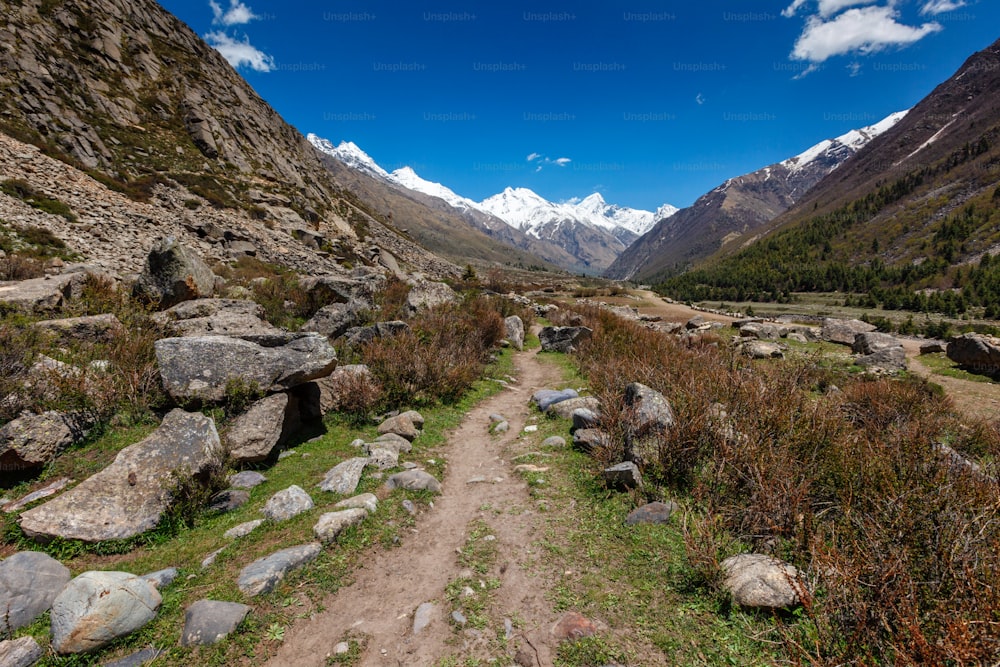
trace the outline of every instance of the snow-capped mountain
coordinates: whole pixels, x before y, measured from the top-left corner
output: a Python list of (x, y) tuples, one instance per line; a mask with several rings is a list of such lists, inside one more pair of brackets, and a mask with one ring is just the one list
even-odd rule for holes
[[(440, 199), (470, 217), (474, 223), (486, 230), (496, 231), (489, 219), (497, 219), (537, 241), (558, 246), (570, 260), (558, 262), (565, 268), (576, 271), (597, 272), (604, 270), (631, 243), (659, 221), (679, 210), (667, 203), (654, 212), (608, 204), (599, 193), (562, 203), (550, 202), (528, 188), (509, 188), (480, 202), (463, 197), (444, 185), (424, 179), (408, 166), (388, 173), (354, 143), (345, 141), (337, 145), (310, 133), (307, 138), (316, 148), (350, 167), (405, 189)], [(517, 245), (528, 250), (526, 241)], [(542, 255), (552, 258), (553, 252)], [(537, 243), (533, 252), (539, 252)]]
[(724, 248), (734, 248), (746, 244), (767, 230), (770, 222), (797, 202), (809, 190), (879, 135), (897, 124), (908, 112), (895, 112), (878, 123), (818, 143), (798, 155), (747, 174), (729, 179), (701, 197), (690, 206), (660, 221), (649, 231), (624, 250), (604, 274), (608, 277), (622, 279), (637, 277), (644, 280), (692, 265)]

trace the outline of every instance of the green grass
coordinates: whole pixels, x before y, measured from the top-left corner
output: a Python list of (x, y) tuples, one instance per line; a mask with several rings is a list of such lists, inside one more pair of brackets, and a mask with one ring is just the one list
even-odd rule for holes
[(995, 383), (995, 380), (989, 376), (973, 373), (962, 368), (950, 359), (943, 353), (920, 355), (919, 361), (928, 368), (935, 374), (967, 381), (983, 383)]

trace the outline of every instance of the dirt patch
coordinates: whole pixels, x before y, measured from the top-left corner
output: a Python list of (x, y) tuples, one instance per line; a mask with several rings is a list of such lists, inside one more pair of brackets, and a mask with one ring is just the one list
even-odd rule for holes
[[(324, 611), (290, 629), (280, 650), (267, 664), (295, 666), (324, 665), (337, 644), (351, 633), (367, 638), (360, 665), (430, 665), (443, 655), (491, 650), (474, 633), (459, 632), (449, 620), (451, 611), (444, 592), (449, 583), (465, 574), (457, 556), (468, 539), (470, 523), (479, 518), (492, 528), (499, 556), (493, 575), (501, 582), (493, 601), (507, 618), (517, 618), (517, 627), (511, 631), (511, 644), (537, 654), (537, 665), (553, 664), (548, 630), (556, 618), (546, 597), (548, 577), (539, 576), (534, 535), (541, 527), (525, 484), (513, 471), (513, 466), (502, 457), (505, 447), (518, 438), (530, 414), (529, 400), (532, 392), (559, 381), (559, 370), (539, 362), (532, 351), (515, 356), (519, 382), (473, 408), (449, 438), (442, 455), (449, 461), (442, 494), (418, 516), (412, 535), (406, 536), (398, 548), (379, 553), (356, 573), (354, 582), (323, 601)], [(425, 601), (435, 605), (430, 622), (417, 636), (413, 634), (414, 613)], [(510, 422), (510, 431), (502, 437), (488, 434), (491, 414), (501, 414)], [(504, 628), (485, 628), (480, 634), (494, 636)]]

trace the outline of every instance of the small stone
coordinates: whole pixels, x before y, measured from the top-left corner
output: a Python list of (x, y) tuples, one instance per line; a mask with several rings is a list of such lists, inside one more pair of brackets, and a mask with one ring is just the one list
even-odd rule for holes
[(314, 504), (310, 496), (301, 488), (296, 485), (293, 485), (279, 492), (270, 498), (261, 512), (269, 519), (276, 522), (285, 521), (313, 508)]
[(209, 567), (213, 565), (218, 556), (226, 547), (222, 547), (207, 555), (201, 562), (201, 568), (204, 569)]
[(456, 625), (460, 627), (464, 627), (468, 621), (466, 617), (462, 612), (457, 610), (453, 611), (451, 616)]
[(237, 603), (212, 600), (199, 600), (192, 604), (185, 613), (185, 622), (180, 642), (182, 646), (209, 645), (215, 644), (234, 632), (252, 610), (250, 606)]
[(231, 528), (224, 532), (223, 537), (227, 539), (236, 539), (250, 534), (255, 529), (263, 523), (263, 518), (239, 524)]
[(475, 484), (487, 482), (487, 478), (483, 476), (476, 476), (467, 480), (467, 484)]
[(420, 470), (410, 470), (393, 474), (386, 480), (386, 487), (391, 490), (395, 489), (418, 490), (428, 490), (436, 493), (440, 493), (442, 489), (440, 482), (427, 472)]
[(229, 477), (228, 482), (231, 487), (242, 489), (251, 489), (268, 480), (263, 474), (256, 471), (246, 470), (235, 474)]
[(147, 574), (142, 577), (154, 585), (158, 590), (168, 586), (173, 583), (179, 575), (179, 569), (172, 567)]
[(249, 491), (242, 489), (227, 489), (212, 496), (206, 509), (207, 512), (227, 513), (235, 510), (241, 507), (249, 501), (250, 497)]
[(623, 462), (607, 468), (603, 472), (603, 477), (607, 485), (611, 488), (627, 489), (642, 488), (642, 475), (637, 465), (632, 462)]
[(317, 542), (287, 548), (255, 561), (244, 567), (239, 576), (237, 583), (240, 590), (244, 593), (251, 596), (268, 593), (274, 590), (289, 572), (303, 566), (317, 557), (323, 547)]
[(436, 607), (432, 602), (425, 602), (418, 607), (414, 615), (413, 626), (413, 635), (418, 634), (428, 626), (432, 620), (432, 616)]
[(412, 516), (416, 516), (417, 512), (416, 508), (412, 501), (408, 500), (402, 500), (402, 507)]
[(334, 505), (334, 509), (346, 509), (359, 508), (367, 510), (370, 513), (374, 513), (377, 509), (378, 499), (374, 494), (366, 493), (340, 501)]
[(541, 446), (544, 448), (564, 448), (566, 445), (566, 440), (559, 436), (551, 436), (542, 441)]
[(499, 434), (509, 432), (510, 428), (509, 422), (508, 423), (506, 420), (495, 423), (489, 431), (494, 434)]
[(511, 619), (505, 617), (504, 622), (505, 634), (505, 638), (509, 640), (513, 634), (513, 624)]
[(529, 433), (535, 432), (539, 429), (537, 425), (528, 425), (523, 428), (524, 432)]
[(345, 655), (350, 652), (350, 644), (347, 642), (340, 642), (334, 646), (333, 653), (335, 655)]
[(668, 524), (671, 514), (679, 509), (678, 505), (671, 501), (667, 503), (659, 502), (652, 502), (647, 504), (632, 511), (626, 518), (626, 525), (647, 524)]
[(597, 633), (598, 629), (595, 623), (581, 614), (577, 612), (570, 611), (565, 613), (552, 628), (551, 633), (558, 641), (569, 641), (576, 640), (591, 636)]

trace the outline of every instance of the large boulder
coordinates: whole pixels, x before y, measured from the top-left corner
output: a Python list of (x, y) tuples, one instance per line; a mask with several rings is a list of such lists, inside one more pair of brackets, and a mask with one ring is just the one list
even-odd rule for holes
[(658, 461), (659, 448), (666, 434), (675, 425), (675, 418), (669, 401), (659, 392), (641, 383), (634, 382), (627, 385), (624, 395), (624, 405), (627, 411), (627, 429), (625, 441), (626, 460), (645, 465)]
[(17, 639), (0, 641), (0, 665), (7, 667), (30, 667), (35, 664), (42, 658), (44, 651), (33, 637), (26, 636)]
[(37, 329), (48, 333), (65, 342), (80, 341), (109, 342), (124, 330), (123, 325), (114, 314), (101, 314), (97, 315), (39, 321), (32, 325)]
[(257, 560), (244, 567), (239, 576), (237, 582), (238, 588), (244, 593), (251, 596), (272, 592), (288, 573), (309, 563), (318, 556), (322, 548), (320, 543), (314, 542), (308, 544), (287, 548)]
[(864, 332), (856, 334), (852, 347), (852, 352), (856, 354), (865, 355), (870, 355), (882, 350), (897, 348), (902, 348), (902, 342), (895, 337), (889, 334), (874, 331), (872, 332)]
[(896, 347), (884, 348), (857, 358), (854, 363), (870, 370), (877, 370), (891, 372), (906, 370), (907, 366), (907, 361), (904, 348), (901, 345)]
[(213, 420), (200, 413), (189, 413), (176, 408), (166, 415), (158, 428), (146, 438), (121, 450), (109, 466), (53, 500), (23, 513), (20, 519), (21, 528), (28, 537), (44, 540), (56, 537), (93, 542), (133, 537), (155, 527), (173, 500), (172, 486), (203, 474), (220, 463), (222, 448)]
[(409, 414), (405, 413), (385, 419), (377, 428), (379, 435), (391, 434), (395, 434), (400, 436), (411, 442), (419, 435), (420, 431)]
[(545, 412), (552, 406), (564, 401), (578, 398), (580, 394), (575, 390), (568, 388), (563, 390), (543, 389), (539, 390), (534, 393), (531, 400), (537, 405), (540, 411)]
[(875, 326), (865, 322), (855, 319), (847, 319), (825, 318), (822, 325), (821, 336), (822, 340), (830, 342), (853, 346), (857, 334), (862, 333), (872, 332), (876, 330)]
[(6, 635), (33, 622), (35, 618), (51, 608), (53, 602), (59, 593), (71, 579), (70, 570), (48, 555), (40, 552), (25, 551), (16, 553), (0, 562), (0, 635)]
[(86, 653), (100, 649), (116, 639), (139, 629), (155, 618), (162, 600), (155, 586), (141, 577), (123, 572), (90, 571), (79, 575), (67, 585), (53, 602), (51, 617), (52, 645), (58, 654)]
[(314, 333), (299, 336), (283, 345), (268, 347), (240, 339), (223, 336), (207, 336), (168, 338), (156, 341), (155, 349), (161, 376), (167, 393), (177, 402), (205, 401), (218, 402), (225, 397), (227, 384), (237, 380), (257, 387), (264, 392), (277, 392), (330, 374), (337, 365), (336, 352), (325, 337)]
[(446, 304), (458, 302), (459, 298), (457, 294), (451, 287), (444, 283), (424, 280), (420, 280), (413, 285), (406, 298), (406, 308), (411, 314)]
[(358, 324), (364, 316), (364, 312), (369, 308), (368, 304), (357, 300), (353, 300), (347, 303), (335, 303), (324, 306), (314, 314), (312, 318), (302, 326), (301, 330), (323, 334), (332, 340), (341, 336), (350, 328)]
[(948, 358), (967, 369), (979, 373), (993, 375), (1000, 373), (1000, 338), (973, 333), (967, 333), (962, 335), (954, 337), (948, 344), (946, 352)]
[(512, 315), (505, 318), (504, 322), (505, 330), (504, 336), (507, 341), (518, 350), (523, 350), (525, 333), (524, 323), (520, 317), (516, 315)]
[(279, 392), (255, 402), (246, 412), (233, 419), (223, 435), (223, 442), (226, 446), (231, 462), (236, 465), (260, 462), (268, 459), (279, 445), (286, 441), (288, 436), (300, 425), (294, 401), (287, 392)]
[(604, 469), (602, 476), (606, 484), (610, 488), (614, 488), (627, 490), (632, 489), (641, 488), (643, 484), (641, 472), (634, 462), (623, 462)]
[(566, 353), (574, 351), (579, 343), (590, 338), (592, 330), (584, 326), (562, 327), (547, 326), (541, 329), (539, 336), (542, 351), (550, 351)]
[(250, 606), (238, 603), (204, 599), (195, 602), (186, 610), (184, 626), (181, 638), (181, 646), (208, 645), (215, 644), (234, 632), (252, 610)]
[(773, 324), (758, 322), (750, 322), (743, 325), (739, 328), (740, 337), (753, 338), (761, 340), (775, 340), (781, 337), (783, 329)]
[(154, 245), (148, 256), (143, 270), (133, 288), (133, 295), (159, 304), (163, 309), (184, 301), (212, 295), (216, 283), (216, 277), (208, 266), (196, 252), (185, 246), (171, 235), (162, 239)]
[(753, 359), (760, 359), (783, 358), (784, 354), (783, 348), (778, 343), (764, 340), (750, 339), (740, 344), (739, 348), (743, 354)]
[(726, 559), (720, 564), (725, 576), (723, 586), (732, 596), (734, 601), (742, 607), (760, 609), (781, 609), (793, 607), (800, 603), (799, 591), (802, 586), (795, 567), (764, 554), (738, 554)]
[(180, 303), (156, 315), (155, 319), (166, 326), (173, 335), (179, 337), (210, 336), (229, 336), (268, 346), (280, 345), (289, 340), (289, 334), (266, 321), (264, 308), (254, 301), (241, 299), (205, 298)]
[(38, 415), (28, 413), (0, 427), (0, 470), (9, 471), (33, 469), (39, 469), (56, 458), (63, 450), (84, 437), (92, 424), (92, 420), (85, 415), (74, 413), (66, 414), (53, 411), (49, 411)]
[(596, 414), (600, 414), (600, 401), (596, 397), (588, 396), (586, 397), (577, 397), (559, 401), (551, 404), (545, 410), (546, 414), (554, 415), (564, 419), (570, 419), (576, 409), (586, 409)]
[(0, 304), (21, 310), (36, 312), (47, 312), (59, 309), (78, 292), (87, 274), (82, 272), (76, 272), (60, 275), (48, 276), (10, 283), (0, 284)]

